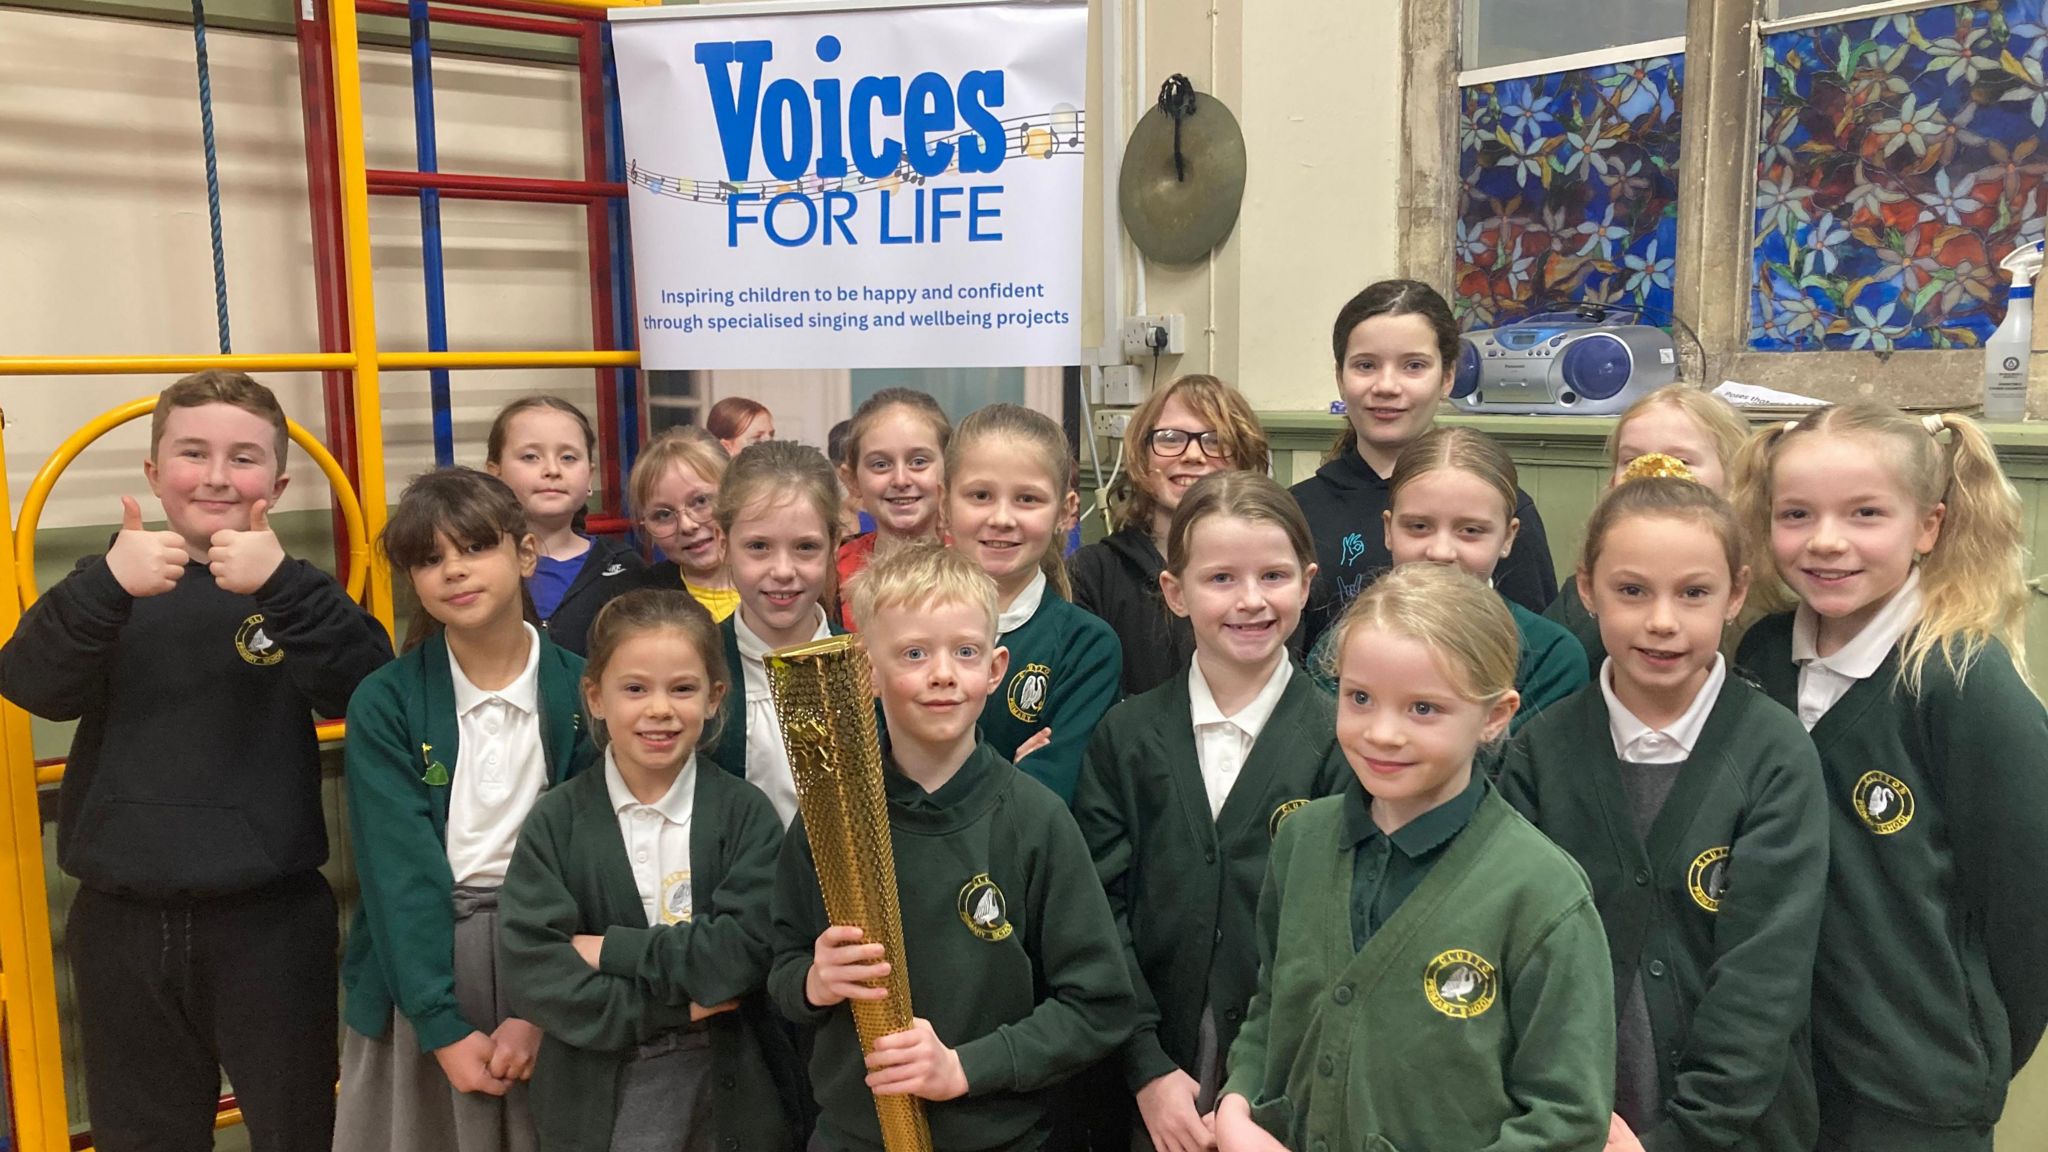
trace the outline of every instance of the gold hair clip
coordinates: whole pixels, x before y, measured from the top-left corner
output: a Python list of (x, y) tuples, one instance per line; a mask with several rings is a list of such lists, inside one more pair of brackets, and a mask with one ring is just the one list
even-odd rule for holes
[(1640, 479), (1659, 478), (1672, 478), (1696, 482), (1696, 478), (1690, 469), (1679, 459), (1663, 453), (1647, 453), (1631, 460), (1622, 471), (1621, 482)]

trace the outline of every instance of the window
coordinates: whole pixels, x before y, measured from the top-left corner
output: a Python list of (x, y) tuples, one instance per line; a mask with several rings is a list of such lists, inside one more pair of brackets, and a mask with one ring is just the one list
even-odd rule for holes
[(1684, 35), (1686, 23), (1686, 0), (1467, 0), (1462, 15), (1460, 67), (1472, 70), (1583, 53)]

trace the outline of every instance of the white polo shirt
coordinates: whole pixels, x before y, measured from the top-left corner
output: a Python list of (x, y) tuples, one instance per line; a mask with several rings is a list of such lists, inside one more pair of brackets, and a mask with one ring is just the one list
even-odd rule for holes
[(1219, 816), (1253, 746), (1274, 711), (1292, 675), (1291, 662), (1283, 656), (1258, 694), (1234, 715), (1225, 716), (1216, 703), (1197, 656), (1191, 662), (1189, 693), (1197, 755), (1213, 819)]
[(690, 922), (693, 916), (690, 844), (698, 759), (693, 752), (666, 793), (653, 804), (644, 804), (635, 798), (623, 779), (611, 748), (606, 748), (605, 773), (608, 796), (617, 817), (627, 857), (649, 926)]
[[(742, 611), (733, 616), (742, 674), (747, 737), (745, 777), (766, 795), (786, 830), (798, 812), (798, 799), (786, 747), (765, 666), (765, 654), (772, 649), (747, 626)], [(811, 639), (820, 641), (832, 635), (823, 607), (817, 608), (817, 623)]]
[(1610, 733), (1618, 760), (1637, 764), (1680, 764), (1690, 757), (1727, 677), (1726, 659), (1717, 653), (1711, 673), (1684, 713), (1670, 725), (1662, 729), (1650, 728), (1623, 704), (1613, 689), (1613, 660), (1603, 660), (1599, 681), (1610, 719)]
[(1809, 731), (1858, 682), (1872, 675), (1919, 618), (1922, 606), (1917, 568), (1892, 598), (1850, 642), (1829, 656), (1820, 657), (1817, 648), (1819, 617), (1803, 601), (1796, 610), (1792, 636), (1792, 660), (1800, 666), (1797, 702), (1798, 718)]
[(532, 625), (524, 625), (528, 640), (528, 657), (523, 671), (504, 688), (487, 692), (471, 683), (451, 649), (449, 659), (457, 719), (459, 751), (449, 787), (446, 853), (456, 885), (492, 887), (502, 885), (522, 823), (547, 785), (547, 767), (537, 700), (539, 637)]

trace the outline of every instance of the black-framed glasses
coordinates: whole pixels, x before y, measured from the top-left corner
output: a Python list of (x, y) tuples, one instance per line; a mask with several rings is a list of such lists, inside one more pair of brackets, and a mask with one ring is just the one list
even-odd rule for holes
[(1184, 455), (1191, 443), (1198, 443), (1204, 456), (1214, 459), (1228, 455), (1221, 443), (1218, 433), (1214, 431), (1195, 432), (1190, 430), (1171, 428), (1156, 428), (1149, 434), (1148, 441), (1151, 451), (1160, 457), (1175, 458)]

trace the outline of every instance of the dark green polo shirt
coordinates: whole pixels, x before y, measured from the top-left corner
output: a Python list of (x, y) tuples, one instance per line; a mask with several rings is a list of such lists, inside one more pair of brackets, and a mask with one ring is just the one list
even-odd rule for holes
[(1381, 831), (1370, 816), (1370, 798), (1355, 776), (1344, 793), (1340, 842), (1355, 847), (1350, 903), (1350, 918), (1354, 948), (1360, 950), (1424, 880), (1449, 843), (1467, 826), (1486, 791), (1486, 775), (1475, 768), (1469, 785), (1461, 794), (1422, 814), (1390, 835)]

